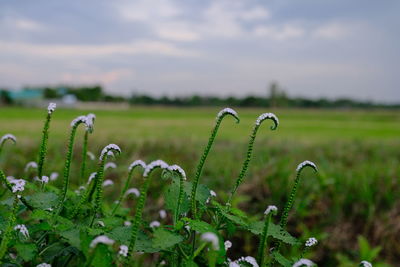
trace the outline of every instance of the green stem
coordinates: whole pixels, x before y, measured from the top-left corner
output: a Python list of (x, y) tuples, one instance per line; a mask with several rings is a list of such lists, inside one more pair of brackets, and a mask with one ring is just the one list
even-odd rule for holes
[(258, 255), (257, 259), (261, 267), (264, 267), (264, 263), (266, 251), (268, 234), (268, 230), (272, 215), (272, 212), (270, 212), (267, 216), (264, 227), (263, 232), (261, 237), (259, 246), (258, 251)]
[(179, 194), (176, 210), (175, 215), (175, 225), (178, 222), (180, 214), (180, 208), (182, 204), (184, 196), (184, 178), (183, 176), (179, 174), (180, 179)]
[(13, 229), (13, 227), (15, 223), (17, 210), (18, 210), (18, 199), (17, 195), (15, 195), (13, 204), (13, 208), (11, 214), (8, 225), (3, 236), (3, 238), (0, 245), (0, 263), (4, 262), (3, 261), (3, 258), (7, 250), (9, 241), (10, 240), (10, 236)]
[(82, 159), (80, 175), (80, 180), (79, 184), (83, 183), (85, 178), (86, 163), (87, 157), (88, 139), (89, 132), (87, 129), (85, 132), (82, 148)]
[(91, 223), (91, 227), (92, 225), (96, 216), (100, 213), (102, 212), (102, 205), (103, 188), (102, 186), (104, 178), (104, 168), (106, 157), (104, 157), (99, 161), (99, 165), (95, 179), (95, 182), (94, 187), (96, 191), (95, 203), (94, 210), (94, 215)]
[(223, 119), (226, 115), (230, 115), (234, 117), (235, 118), (237, 123), (239, 123), (239, 119), (237, 116), (236, 112), (224, 112), (224, 110), (223, 110), (218, 114), (217, 119), (215, 125), (213, 129), (209, 138), (207, 146), (206, 146), (202, 155), (199, 163), (196, 170), (195, 177), (193, 183), (191, 195), (191, 209), (192, 215), (194, 219), (198, 219), (197, 218), (196, 197), (197, 189), (202, 170), (213, 143), (216, 137), (218, 130)]
[(45, 163), (45, 159), (47, 152), (47, 147), (49, 132), (50, 123), (51, 119), (51, 112), (48, 112), (46, 118), (44, 126), (42, 133), (43, 133), (42, 137), (41, 144), (38, 157), (38, 178), (42, 180), (44, 161)]

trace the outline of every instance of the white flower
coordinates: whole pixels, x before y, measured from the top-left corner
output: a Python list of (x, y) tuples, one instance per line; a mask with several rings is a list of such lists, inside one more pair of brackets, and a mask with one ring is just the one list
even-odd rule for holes
[(49, 177), (47, 176), (42, 176), (43, 177), (39, 180), (43, 183), (46, 184), (49, 182)]
[(216, 191), (210, 190), (210, 194), (212, 197), (216, 197), (218, 195), (214, 192)]
[(90, 132), (90, 133), (93, 132), (94, 125), (94, 121), (96, 117), (94, 114), (91, 113), (86, 116), (86, 130)]
[(48, 110), (48, 114), (50, 114), (54, 112), (56, 108), (56, 103), (49, 103), (47, 110)]
[(95, 160), (95, 156), (92, 152), (88, 151), (87, 150), (87, 155), (90, 159), (91, 160)]
[(273, 129), (277, 129), (275, 128), (279, 125), (279, 121), (275, 114), (271, 113), (262, 113), (257, 119), (255, 124), (258, 126), (265, 120), (268, 119), (270, 119), (274, 121), (275, 125), (270, 128)]
[(0, 140), (0, 144), (3, 144), (6, 140), (10, 140), (15, 144), (17, 141), (16, 137), (14, 135), (10, 134), (6, 134), (2, 136)]
[(57, 180), (57, 179), (59, 175), (57, 172), (52, 172), (50, 176), (50, 180), (52, 181)]
[(97, 173), (98, 172), (95, 172), (91, 173), (88, 179), (87, 185), (88, 184), (90, 184), (92, 180), (96, 177)]
[(224, 246), (226, 251), (230, 248), (232, 247), (232, 242), (228, 240), (227, 239), (224, 243)]
[(362, 261), (361, 261), (360, 265), (364, 267), (372, 267), (373, 265), (369, 262), (364, 260)]
[(122, 255), (123, 257), (127, 257), (128, 253), (128, 247), (125, 245), (121, 245), (119, 248), (119, 255)]
[(204, 242), (209, 242), (211, 243), (214, 250), (219, 250), (219, 239), (217, 235), (211, 232), (206, 232), (201, 235), (201, 240), (206, 241)]
[(135, 161), (131, 163), (129, 167), (129, 171), (130, 171), (137, 166), (141, 166), (144, 170), (146, 167), (146, 163), (144, 161), (140, 160), (135, 160)]
[(179, 166), (175, 164), (170, 166), (169, 165), (168, 170), (169, 170), (173, 172), (173, 171), (177, 172), (181, 175), (184, 180), (186, 180), (186, 174), (184, 170)]
[(312, 237), (310, 238), (305, 242), (305, 246), (308, 247), (310, 247), (316, 245), (318, 242), (316, 238)]
[(42, 264), (39, 264), (35, 267), (51, 267), (51, 264), (45, 263), (40, 263)]
[(301, 171), (304, 167), (309, 166), (311, 167), (315, 170), (317, 170), (317, 166), (312, 162), (307, 160), (301, 163), (297, 166), (296, 171), (297, 172)]
[(155, 228), (160, 226), (161, 225), (159, 221), (153, 221), (148, 225), (152, 228)]
[(87, 124), (87, 120), (86, 116), (79, 116), (73, 120), (72, 121), (70, 125), (72, 126), (70, 127), (77, 127), (77, 125), (81, 124), (79, 123), (83, 123)]
[(238, 115), (236, 111), (230, 108), (225, 108), (221, 110), (217, 115), (216, 119), (218, 120), (223, 116), (226, 114), (230, 114), (235, 117), (238, 118)]
[(108, 179), (104, 181), (102, 185), (104, 187), (110, 186), (114, 185), (114, 182), (112, 180)]
[[(237, 260), (233, 262), (234, 264), (229, 266), (240, 266), (240, 262), (247, 262), (249, 264), (254, 267), (259, 267), (259, 266), (254, 257), (248, 256), (244, 257), (242, 257)], [(235, 265), (236, 264), (238, 265)]]
[(129, 221), (124, 221), (124, 226), (129, 226), (133, 224)]
[(236, 261), (232, 261), (230, 262), (229, 263), (229, 267), (240, 267), (240, 263), (239, 265)]
[(161, 160), (156, 160), (147, 165), (143, 174), (143, 177), (148, 177), (148, 176), (153, 169), (158, 167), (163, 169), (167, 169), (168, 168), (168, 164)]
[(273, 205), (269, 205), (265, 211), (264, 214), (267, 215), (271, 212), (276, 213), (278, 209), (277, 208), (277, 207)]
[(105, 235), (99, 235), (101, 236), (97, 236), (95, 239), (94, 238), (90, 244), (91, 249), (92, 248), (96, 248), (94, 247), (98, 246), (96, 245), (100, 243), (108, 245), (113, 245), (115, 241), (109, 238)]
[(138, 189), (136, 188), (131, 188), (127, 190), (125, 194), (127, 197), (127, 195), (132, 194), (136, 196), (137, 197), (139, 197), (140, 193)]
[(292, 267), (300, 267), (305, 265), (306, 266), (311, 266), (316, 265), (313, 262), (307, 259), (300, 259), (300, 260), (293, 264)]
[(104, 170), (106, 170), (110, 168), (114, 169), (118, 166), (113, 162), (107, 162), (109, 163), (105, 164)]
[(14, 183), (12, 182), (16, 179), (15, 178), (14, 176), (7, 176), (6, 178), (10, 183)]
[(161, 209), (159, 212), (160, 217), (161, 219), (165, 219), (167, 216), (167, 214), (165, 210)]
[(13, 179), (13, 180), (9, 182), (15, 185), (12, 186), (12, 191), (13, 193), (20, 192), (24, 191), (24, 187), (26, 183), (27, 182), (23, 179)]
[(23, 224), (19, 224), (15, 226), (14, 229), (15, 230), (19, 230), (19, 231), (25, 238), (29, 238), (29, 232), (25, 225)]
[(105, 225), (103, 221), (100, 220), (96, 222), (99, 226), (104, 227), (105, 227)]
[(30, 162), (28, 162), (25, 167), (25, 172), (28, 172), (30, 168), (38, 168), (38, 166), (36, 162), (32, 161)]
[(121, 150), (118, 145), (114, 144), (110, 144), (103, 148), (103, 149), (100, 156), (100, 160), (102, 160), (105, 158), (103, 157), (110, 154), (107, 153), (111, 152), (115, 152), (114, 151), (118, 153), (119, 155), (121, 152)]

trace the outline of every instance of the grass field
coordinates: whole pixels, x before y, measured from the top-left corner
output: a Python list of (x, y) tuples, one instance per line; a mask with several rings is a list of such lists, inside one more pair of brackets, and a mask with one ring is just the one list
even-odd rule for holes
[[(381, 111), (279, 110), (272, 110), (279, 117), (280, 125), (276, 131), (269, 131), (269, 125), (263, 125), (258, 134), (249, 173), (235, 200), (235, 205), (257, 217), (261, 216), (267, 205), (272, 204), (282, 207), (291, 188), (297, 164), (305, 160), (313, 160), (320, 169), (318, 177), (307, 171), (299, 190), (294, 209), (289, 221), (289, 230), (296, 236), (314, 236), (321, 241), (316, 250), (308, 255), (324, 266), (349, 266), (370, 251), (357, 241), (358, 236), (365, 237), (371, 247), (381, 246), (382, 250), (373, 262), (400, 263), (400, 184), (399, 180), (400, 166), (400, 111)], [(95, 130), (89, 141), (89, 149), (97, 155), (105, 144), (116, 143), (122, 148), (122, 154), (116, 161), (119, 167), (107, 177), (117, 182), (126, 175), (128, 164), (138, 158), (148, 161), (160, 158), (170, 163), (177, 163), (187, 171), (190, 181), (207, 140), (219, 108), (153, 108), (140, 107), (127, 110), (69, 110), (57, 109), (52, 120), (49, 142), (49, 158), (45, 171), (62, 171), (70, 122), (74, 117), (92, 112), (96, 114)], [(239, 172), (245, 154), (247, 141), (253, 124), (258, 115), (271, 110), (251, 109), (237, 109), (241, 121), (238, 125), (230, 118), (226, 118), (223, 122), (215, 144), (207, 161), (201, 182), (217, 192), (219, 201), (224, 202)], [(16, 147), (8, 145), (2, 156), (1, 168), (7, 171), (6, 175), (22, 175), (21, 169), (29, 161), (36, 159), (45, 112), (41, 109), (1, 108), (0, 113), (0, 134), (13, 133), (19, 140)], [(145, 214), (150, 218), (152, 212), (163, 205), (160, 182), (150, 196), (154, 204)], [(253, 240), (236, 236), (244, 245), (231, 251), (250, 253), (254, 252)], [(76, 158), (79, 159), (82, 130), (77, 135)], [(108, 202), (114, 201), (113, 190), (108, 190)], [(73, 171), (78, 172), (79, 166), (72, 165)]]

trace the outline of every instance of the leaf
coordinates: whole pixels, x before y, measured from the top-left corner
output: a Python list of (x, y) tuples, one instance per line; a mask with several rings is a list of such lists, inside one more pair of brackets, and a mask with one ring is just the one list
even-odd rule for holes
[(32, 212), (31, 217), (32, 219), (41, 220), (49, 219), (51, 216), (52, 215), (48, 212), (44, 210), (39, 209), (36, 209)]
[(18, 243), (20, 244), (16, 244), (15, 247), (17, 251), (17, 253), (23, 260), (27, 262), (32, 260), (35, 256), (37, 252), (37, 248), (35, 244), (29, 243), (31, 244), (26, 244)]
[(109, 250), (107, 245), (102, 244), (98, 244), (96, 247), (92, 263), (91, 262), (91, 266), (102, 267), (107, 267), (112, 266), (112, 256)]
[[(242, 218), (235, 215), (231, 214), (227, 212), (225, 207), (221, 206), (218, 202), (214, 201), (213, 200), (213, 204), (217, 209), (222, 216), (234, 223), (243, 227), (247, 229), (248, 227), (248, 223), (243, 219)], [(239, 213), (237, 210), (236, 213)]]
[(209, 232), (217, 233), (217, 232), (214, 228), (214, 227), (207, 223), (203, 221), (196, 220), (192, 220), (188, 219), (189, 225), (191, 229), (192, 230), (196, 231), (200, 233), (204, 233)]
[[(180, 190), (178, 182), (173, 181), (169, 186), (167, 186), (165, 193), (165, 202), (166, 208), (172, 212), (174, 217), (179, 197), (179, 190)], [(182, 214), (188, 212), (190, 208), (188, 199), (188, 195), (184, 192), (184, 196), (180, 209), (180, 214)]]
[[(202, 184), (198, 184), (196, 191), (196, 201), (200, 202), (201, 204), (205, 204), (205, 203), (210, 196), (210, 189), (206, 186)], [(191, 193), (193, 185), (191, 182), (185, 182), (184, 186), (184, 190), (187, 195), (191, 195)]]
[[(280, 226), (270, 222), (269, 224), (267, 236), (270, 236), (283, 242), (292, 245), (298, 245), (300, 242), (294, 237), (289, 233), (281, 228)], [(253, 222), (249, 224), (247, 229), (250, 231), (254, 234), (259, 235), (262, 233), (264, 225), (264, 221), (256, 221), (258, 222)]]
[(80, 231), (78, 228), (74, 228), (60, 233), (61, 236), (65, 238), (70, 245), (75, 247), (79, 249), (81, 249)]
[(43, 209), (54, 207), (57, 203), (58, 196), (54, 193), (50, 192), (41, 192), (30, 196), (29, 198), (29, 202), (32, 206), (36, 208)]
[(287, 259), (282, 255), (278, 252), (277, 251), (273, 251), (272, 254), (271, 254), (274, 259), (280, 264), (285, 267), (290, 267), (292, 266), (292, 262), (291, 261)]
[(153, 245), (153, 247), (159, 249), (163, 250), (171, 247), (179, 243), (183, 240), (183, 237), (179, 235), (165, 229), (161, 228), (157, 228), (154, 233), (154, 237), (152, 241)]
[[(155, 248), (152, 245), (152, 241), (143, 231), (139, 230), (138, 232), (137, 239), (135, 245), (135, 251), (139, 251), (143, 252), (150, 253), (158, 252), (160, 250)], [(131, 234), (131, 226), (127, 227), (128, 226), (121, 226), (113, 229), (111, 232), (107, 233), (107, 236), (114, 240), (118, 241), (122, 244), (128, 245), (130, 240)]]

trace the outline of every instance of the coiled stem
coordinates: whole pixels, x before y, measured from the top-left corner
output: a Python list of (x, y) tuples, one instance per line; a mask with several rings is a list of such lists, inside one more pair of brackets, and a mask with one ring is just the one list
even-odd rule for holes
[(10, 216), (8, 225), (3, 235), (3, 237), (0, 246), (0, 263), (4, 262), (3, 261), (3, 258), (7, 250), (12, 230), (15, 223), (17, 210), (18, 210), (18, 204), (19, 200), (17, 196), (18, 195), (15, 195), (13, 204), (13, 208)]

